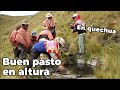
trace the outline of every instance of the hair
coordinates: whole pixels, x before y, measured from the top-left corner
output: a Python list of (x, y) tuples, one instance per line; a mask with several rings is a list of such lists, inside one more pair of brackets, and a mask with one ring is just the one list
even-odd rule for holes
[(44, 38), (48, 40), (49, 40), (48, 36), (46, 35), (40, 35), (38, 39)]
[(16, 28), (16, 30), (19, 30), (21, 27), (21, 25), (17, 25)]

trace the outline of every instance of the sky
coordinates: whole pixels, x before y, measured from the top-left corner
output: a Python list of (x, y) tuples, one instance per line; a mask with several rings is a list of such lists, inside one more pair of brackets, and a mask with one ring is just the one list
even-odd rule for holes
[(20, 16), (33, 15), (39, 12), (40, 11), (0, 11), (0, 14), (4, 14), (12, 16)]

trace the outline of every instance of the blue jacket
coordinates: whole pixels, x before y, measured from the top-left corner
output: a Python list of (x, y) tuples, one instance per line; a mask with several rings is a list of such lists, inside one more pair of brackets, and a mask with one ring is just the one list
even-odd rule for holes
[(34, 52), (46, 52), (46, 49), (44, 44), (45, 42), (44, 41), (40, 41), (40, 42), (35, 43), (33, 47)]

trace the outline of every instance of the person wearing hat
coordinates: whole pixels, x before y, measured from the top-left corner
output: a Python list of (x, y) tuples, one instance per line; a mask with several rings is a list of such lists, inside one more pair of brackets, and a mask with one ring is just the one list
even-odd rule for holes
[(46, 19), (43, 21), (43, 25), (44, 27), (48, 27), (48, 31), (49, 29), (52, 34), (54, 39), (56, 37), (55, 24), (54, 20), (51, 13), (47, 13), (46, 15)]
[(13, 47), (14, 57), (17, 58), (19, 57), (20, 51), (18, 49), (17, 44), (15, 40), (15, 39), (17, 32), (21, 27), (21, 25), (17, 25), (15, 30), (11, 33), (10, 37), (10, 41)]
[(37, 41), (37, 35), (36, 31), (33, 31), (31, 35), (32, 39), (33, 46)]
[(38, 41), (43, 38), (47, 39), (48, 40), (53, 40), (53, 38), (52, 33), (47, 29), (49, 28), (45, 27), (43, 29), (39, 34), (37, 40)]
[(32, 38), (30, 32), (28, 31), (28, 27), (29, 23), (27, 21), (23, 21), (21, 24), (21, 28), (17, 31), (17, 34), (15, 40), (17, 42), (18, 46), (18, 48), (21, 52), (19, 56), (20, 59), (26, 59), (27, 55), (27, 52), (30, 56), (31, 54), (32, 40)]
[(72, 17), (75, 22), (74, 25), (70, 24), (70, 26), (73, 31), (73, 33), (76, 32), (78, 32), (78, 40), (79, 50), (80, 58), (82, 58), (84, 54), (84, 37), (83, 33), (86, 33), (86, 31), (81, 29), (82, 28), (78, 28), (78, 26), (82, 27), (81, 26), (85, 27), (85, 23), (81, 20), (81, 18), (79, 14), (74, 14)]

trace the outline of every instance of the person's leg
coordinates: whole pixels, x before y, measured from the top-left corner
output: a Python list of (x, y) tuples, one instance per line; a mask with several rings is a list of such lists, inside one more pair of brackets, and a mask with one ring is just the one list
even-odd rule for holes
[(21, 43), (19, 46), (18, 44), (18, 47), (20, 51), (19, 58), (22, 59), (26, 59), (27, 55), (27, 49), (24, 47), (23, 46)]
[(28, 49), (28, 53), (31, 57), (32, 55), (32, 47), (29, 47)]
[(30, 63), (28, 67), (26, 68), (31, 68), (33, 63), (33, 59), (37, 59), (39, 57), (40, 53), (41, 52), (34, 51), (33, 47), (32, 49), (31, 53), (32, 51), (31, 56)]
[(54, 30), (53, 33), (53, 38), (57, 37), (56, 36), (56, 30)]
[(55, 30), (55, 28), (50, 27), (52, 28), (49, 29), (52, 34), (53, 38), (55, 38), (55, 33), (56, 35)]
[[(26, 59), (27, 55), (27, 49), (21, 44), (18, 45), (18, 50), (20, 50), (19, 59), (23, 59), (21, 60)], [(23, 79), (27, 79), (27, 76), (23, 76)], [(24, 66), (23, 69), (25, 68)]]
[(78, 39), (79, 51), (80, 54), (84, 54), (84, 38), (83, 34), (79, 34), (78, 37)]
[(18, 52), (18, 51), (17, 47), (14, 47), (13, 50), (15, 59), (16, 58), (18, 58), (19, 57)]
[[(28, 65), (23, 68), (28, 68), (26, 69), (32, 68), (33, 64), (33, 59), (37, 59), (39, 55), (39, 52), (33, 50), (35, 49), (31, 48), (31, 58), (29, 62), (29, 65)], [(23, 76), (24, 79), (27, 79), (27, 76)]]
[(51, 60), (51, 57), (49, 53), (47, 52), (40, 52), (47, 55), (50, 60)]
[(22, 51), (18, 49), (17, 51), (17, 55), (19, 59), (19, 56), (21, 52)]

